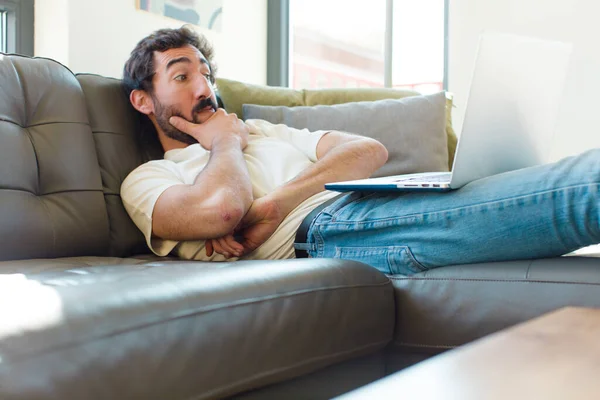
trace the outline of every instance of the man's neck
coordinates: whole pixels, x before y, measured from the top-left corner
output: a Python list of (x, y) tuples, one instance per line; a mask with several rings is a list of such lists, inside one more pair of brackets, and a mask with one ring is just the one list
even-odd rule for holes
[(185, 148), (189, 146), (190, 145), (171, 138), (163, 134), (159, 136), (159, 140), (165, 153), (171, 150), (176, 149), (181, 149)]

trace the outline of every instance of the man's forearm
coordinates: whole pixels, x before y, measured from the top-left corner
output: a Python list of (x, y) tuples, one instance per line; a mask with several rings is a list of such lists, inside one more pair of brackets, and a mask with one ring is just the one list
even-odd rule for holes
[(292, 180), (275, 190), (272, 194), (274, 200), (281, 210), (282, 214), (286, 215), (297, 206), (310, 197), (324, 190), (324, 184), (332, 182), (367, 178), (387, 161), (387, 152), (379, 142), (368, 139), (361, 139), (348, 142), (335, 147), (320, 160), (305, 170)]
[[(251, 181), (245, 160), (238, 139), (233, 137), (230, 137), (214, 142), (209, 161), (206, 166), (197, 177), (194, 186), (198, 187), (199, 192), (211, 191), (221, 203), (224, 210), (240, 210), (242, 216), (247, 212), (253, 200)], [(233, 214), (237, 215), (239, 213), (235, 212)]]

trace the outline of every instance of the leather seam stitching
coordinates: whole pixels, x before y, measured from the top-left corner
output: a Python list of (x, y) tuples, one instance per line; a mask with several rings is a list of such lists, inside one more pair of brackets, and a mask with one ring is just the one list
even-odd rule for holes
[(452, 349), (457, 347), (459, 346), (453, 345), (436, 345), (426, 344), (416, 343), (398, 342), (394, 342), (393, 344), (398, 346), (411, 347), (423, 348), (444, 349)]
[(0, 192), (5, 191), (14, 191), (19, 192), (28, 193), (34, 196), (39, 197), (53, 195), (66, 193), (89, 192), (94, 192), (103, 193), (103, 189), (82, 189), (64, 190), (46, 193), (37, 194), (28, 190), (16, 188), (0, 188)]
[(517, 279), (507, 279), (503, 280), (499, 279), (487, 279), (467, 278), (463, 279), (459, 278), (423, 278), (399, 277), (389, 276), (390, 280), (395, 281), (409, 280), (416, 281), (447, 281), (454, 282), (452, 281), (461, 282), (461, 281), (468, 282), (479, 282), (502, 283), (530, 283), (553, 284), (564, 284), (583, 285), (600, 286), (600, 283), (586, 282), (558, 281), (531, 280)]
[(58, 121), (46, 122), (37, 124), (33, 124), (25, 126), (23, 126), (20, 124), (14, 121), (2, 118), (0, 118), (0, 122), (6, 122), (17, 126), (23, 129), (25, 129), (42, 126), (48, 125), (59, 124), (75, 124), (82, 125), (90, 127), (90, 124), (86, 122), (63, 121)]
[(93, 130), (92, 128), (92, 133), (95, 134), (105, 134), (116, 135), (125, 137), (129, 137), (130, 136), (126, 133), (122, 132), (117, 132), (101, 130)]

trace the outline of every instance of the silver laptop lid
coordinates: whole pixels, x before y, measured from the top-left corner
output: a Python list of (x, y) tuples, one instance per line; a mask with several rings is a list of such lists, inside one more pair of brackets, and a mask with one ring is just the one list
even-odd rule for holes
[(481, 36), (466, 109), (463, 126), (456, 153), (452, 174), (451, 187), (458, 188), (471, 181), (504, 172), (540, 164), (547, 160), (554, 133), (558, 110), (569, 64), (571, 49), (570, 44), (506, 34), (485, 32)]

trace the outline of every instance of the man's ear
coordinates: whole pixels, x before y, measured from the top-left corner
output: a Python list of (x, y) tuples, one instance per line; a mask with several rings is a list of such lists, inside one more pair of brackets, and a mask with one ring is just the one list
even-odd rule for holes
[(130, 101), (134, 108), (141, 113), (148, 115), (154, 112), (154, 106), (153, 102), (151, 98), (147, 92), (143, 90), (135, 89), (130, 94)]

